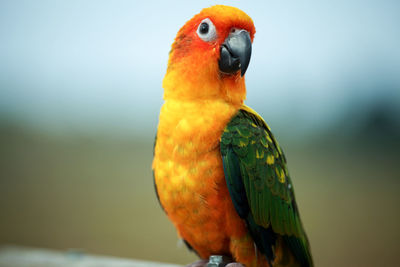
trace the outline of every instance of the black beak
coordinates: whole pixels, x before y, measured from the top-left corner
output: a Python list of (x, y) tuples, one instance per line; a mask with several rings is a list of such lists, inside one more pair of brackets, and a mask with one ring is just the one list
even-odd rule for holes
[(250, 37), (248, 32), (244, 30), (240, 30), (235, 32), (229, 34), (229, 35), (221, 46), (220, 51), (219, 68), (221, 72), (228, 74), (232, 74), (236, 73), (240, 68), (242, 77), (245, 73), (250, 61), (252, 45)]

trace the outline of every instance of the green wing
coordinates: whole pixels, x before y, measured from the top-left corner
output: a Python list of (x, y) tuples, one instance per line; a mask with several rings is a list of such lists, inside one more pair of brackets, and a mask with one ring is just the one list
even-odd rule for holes
[(249, 108), (243, 107), (232, 119), (226, 127), (221, 137), (220, 147), (223, 161), (225, 177), (232, 200), (239, 216), (246, 220), (249, 230), (258, 247), (266, 256), (271, 263), (275, 259), (274, 249), (281, 235), (286, 247), (290, 249), (294, 256), (301, 266), (312, 266), (312, 259), (307, 238), (301, 223), (294, 195), (293, 186), (286, 165), (286, 160), (277, 142), (261, 117)]

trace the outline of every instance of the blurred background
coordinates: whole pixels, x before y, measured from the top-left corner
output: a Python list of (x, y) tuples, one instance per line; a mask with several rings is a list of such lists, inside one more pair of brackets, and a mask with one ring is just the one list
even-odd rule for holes
[[(218, 3), (214, 1), (191, 2), (181, 1), (11, 1), (2, 0), (0, 4), (0, 213), (0, 245), (11, 244), (59, 249), (76, 249), (91, 253), (185, 264), (197, 259), (178, 241), (175, 230), (158, 205), (153, 189), (151, 169), (153, 143), (163, 91), (161, 85), (167, 62), (169, 49), (178, 30), (184, 23), (203, 8)], [(398, 266), (400, 231), (400, 16), (400, 2), (395, 0), (373, 1), (311, 1), (217, 1), (221, 3), (239, 7), (252, 17), (257, 30), (251, 62), (246, 77), (248, 93), (246, 104), (258, 111), (268, 122), (286, 153), (303, 221), (310, 240), (316, 266)]]

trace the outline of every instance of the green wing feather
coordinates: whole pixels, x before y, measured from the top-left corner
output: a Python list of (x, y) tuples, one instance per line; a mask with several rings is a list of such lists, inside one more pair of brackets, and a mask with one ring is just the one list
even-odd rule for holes
[(307, 238), (302, 226), (294, 195), (293, 186), (286, 165), (286, 159), (269, 128), (260, 116), (249, 108), (244, 106), (232, 119), (223, 132), (220, 143), (226, 181), (235, 207), (241, 217), (246, 220), (251, 233), (259, 234), (264, 233), (262, 237), (258, 236), (253, 237), (257, 245), (265, 250), (264, 254), (268, 257), (274, 249), (268, 248), (274, 245), (280, 235), (301, 266), (312, 266), (312, 259)]

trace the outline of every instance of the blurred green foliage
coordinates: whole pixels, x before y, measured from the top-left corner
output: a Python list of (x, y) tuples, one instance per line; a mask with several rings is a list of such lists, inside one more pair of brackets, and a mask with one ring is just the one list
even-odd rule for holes
[[(13, 244), (61, 249), (76, 248), (92, 253), (179, 263), (187, 263), (195, 260), (196, 256), (190, 252), (178, 241), (175, 230), (159, 206), (154, 193), (151, 170), (153, 139), (123, 138), (115, 136), (87, 135), (77, 135), (61, 136), (5, 123), (1, 128), (0, 143), (1, 172), (0, 189), (0, 244)], [(397, 266), (400, 250), (398, 244), (400, 236), (400, 217), (398, 206), (400, 198), (399, 142), (376, 142), (385, 138), (378, 138), (370, 131), (364, 131), (364, 137), (345, 138), (337, 133), (304, 141), (279, 140), (287, 156), (303, 221), (311, 243), (316, 266)]]

